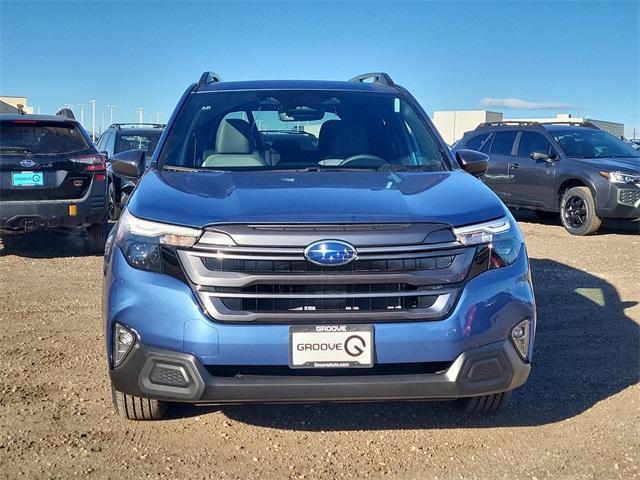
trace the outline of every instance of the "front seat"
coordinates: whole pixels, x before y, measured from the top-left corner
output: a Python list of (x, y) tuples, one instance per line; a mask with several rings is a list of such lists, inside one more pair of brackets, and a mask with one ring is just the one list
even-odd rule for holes
[(321, 126), (318, 137), (318, 145), (317, 150), (319, 159), (327, 158), (329, 156), (332, 143), (335, 136), (335, 133), (338, 127), (341, 122), (340, 120), (326, 120)]
[(345, 159), (355, 155), (369, 153), (369, 142), (366, 128), (363, 122), (356, 120), (341, 120), (333, 129), (329, 154), (330, 158), (338, 158)]
[(247, 121), (240, 119), (227, 119), (222, 121), (218, 128), (215, 145), (215, 153), (209, 154), (205, 153), (205, 157), (201, 167), (253, 167), (266, 166), (267, 164), (263, 157), (256, 151), (253, 150), (252, 134), (250, 125)]

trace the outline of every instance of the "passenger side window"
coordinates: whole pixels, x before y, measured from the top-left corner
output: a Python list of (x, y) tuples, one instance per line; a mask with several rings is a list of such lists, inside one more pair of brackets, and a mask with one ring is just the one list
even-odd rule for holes
[(544, 153), (550, 155), (553, 153), (551, 145), (542, 135), (534, 132), (523, 132), (520, 139), (518, 150), (518, 157), (523, 157), (530, 158), (530, 155), (534, 152)]
[(490, 134), (486, 133), (484, 134), (478, 135), (472, 138), (465, 142), (465, 147), (472, 150), (480, 151), (482, 146), (488, 138)]
[(517, 132), (513, 131), (507, 132), (499, 132), (494, 135), (494, 137), (491, 148), (491, 155), (511, 155), (511, 152), (515, 138), (516, 138)]
[(108, 139), (105, 141), (104, 150), (108, 152), (110, 156), (111, 155), (114, 154), (115, 133), (109, 133), (108, 135)]
[(104, 151), (104, 142), (108, 133), (106, 132), (102, 134), (97, 144), (97, 148), (99, 152)]

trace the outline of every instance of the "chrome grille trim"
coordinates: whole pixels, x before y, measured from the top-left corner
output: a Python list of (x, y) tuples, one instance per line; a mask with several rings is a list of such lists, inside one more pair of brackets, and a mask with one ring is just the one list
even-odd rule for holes
[(203, 286), (218, 286), (241, 287), (263, 283), (304, 284), (338, 283), (342, 284), (353, 283), (404, 283), (415, 286), (430, 285), (445, 285), (463, 281), (475, 253), (474, 249), (466, 248), (458, 252), (446, 251), (446, 254), (456, 254), (450, 267), (446, 269), (422, 270), (411, 272), (365, 272), (341, 273), (328, 271), (315, 273), (288, 273), (284, 274), (272, 273), (261, 274), (238, 272), (209, 270), (202, 261), (202, 257), (207, 256), (217, 257), (214, 253), (191, 250), (177, 250), (178, 256), (187, 277), (193, 284)]
[[(193, 248), (197, 250), (202, 250), (201, 254), (233, 259), (270, 260), (305, 260), (304, 253), (304, 248), (296, 247), (256, 247), (234, 246), (225, 246), (203, 243), (201, 239)], [(356, 248), (360, 260), (378, 259), (412, 258), (421, 255), (426, 255), (436, 251), (441, 251), (451, 249), (461, 249), (463, 245), (457, 242), (451, 242), (427, 244), (372, 247), (364, 247)], [(401, 257), (398, 255), (406, 255)]]
[[(224, 225), (208, 230), (192, 248), (175, 250), (184, 273), (204, 310), (216, 322), (268, 322), (275, 323), (428, 321), (446, 317), (456, 302), (475, 255), (475, 247), (467, 247), (456, 241), (448, 228), (441, 225), (403, 225), (385, 226), (378, 231), (369, 225), (346, 226), (344, 235), (317, 226), (271, 226)], [(316, 266), (307, 261), (304, 254), (306, 246), (323, 238), (349, 241), (357, 249), (357, 258), (345, 266)], [(386, 288), (381, 284), (402, 285), (397, 288)], [(430, 235), (433, 243), (422, 243)], [(324, 290), (323, 285), (333, 286)]]
[[(216, 293), (198, 290), (198, 294), (208, 313), (213, 319), (229, 322), (256, 322), (260, 321), (273, 322), (294, 322), (299, 323), (308, 322), (312, 323), (320, 321), (327, 322), (389, 321), (408, 320), (427, 320), (441, 318), (447, 314), (455, 302), (457, 291), (453, 289), (439, 292), (436, 300), (430, 307), (418, 309), (367, 311), (354, 311), (350, 310), (326, 312), (303, 312), (291, 311), (271, 313), (232, 310), (226, 307)], [(425, 290), (425, 295), (430, 294)]]
[(337, 298), (382, 298), (405, 297), (432, 296), (436, 295), (451, 294), (450, 290), (437, 292), (426, 290), (415, 290), (391, 293), (385, 292), (357, 293), (350, 294), (346, 293), (316, 294), (279, 294), (257, 293), (242, 293), (220, 292), (212, 292), (201, 290), (202, 294), (210, 294), (218, 298), (254, 298), (277, 299), (291, 299), (314, 298), (321, 299), (328, 298), (332, 299)]

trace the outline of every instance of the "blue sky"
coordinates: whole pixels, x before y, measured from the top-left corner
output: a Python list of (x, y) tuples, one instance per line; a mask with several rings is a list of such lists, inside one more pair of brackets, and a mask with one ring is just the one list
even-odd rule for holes
[[(88, 104), (91, 98), (97, 99), (97, 122), (100, 126), (103, 112), (109, 122), (108, 104), (116, 104), (115, 121), (135, 121), (137, 107), (143, 107), (146, 121), (155, 120), (157, 111), (165, 122), (186, 86), (208, 69), (218, 72), (225, 80), (283, 78), (344, 79), (368, 71), (386, 70), (396, 81), (409, 89), (431, 115), (434, 110), (483, 108), (503, 112), (509, 117), (544, 116), (562, 112), (625, 123), (628, 136), (634, 126), (640, 135), (639, 103), (640, 11), (639, 1), (613, 2), (391, 2), (167, 2), (40, 2), (0, 0), (0, 95), (24, 95), (43, 113), (52, 113), (64, 104)], [(85, 108), (85, 125), (91, 125), (90, 107)]]

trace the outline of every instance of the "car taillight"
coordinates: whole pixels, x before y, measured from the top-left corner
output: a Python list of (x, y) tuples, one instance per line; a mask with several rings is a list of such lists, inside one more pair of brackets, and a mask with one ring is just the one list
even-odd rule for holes
[(72, 162), (85, 166), (85, 170), (88, 171), (102, 172), (106, 170), (106, 159), (104, 155), (98, 154), (92, 154), (88, 155), (82, 155), (68, 159)]

